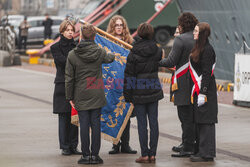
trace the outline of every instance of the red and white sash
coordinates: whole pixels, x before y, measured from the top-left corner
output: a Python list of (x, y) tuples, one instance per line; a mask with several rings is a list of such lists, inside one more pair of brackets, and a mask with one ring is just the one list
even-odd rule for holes
[[(189, 64), (189, 69), (192, 80), (194, 84), (192, 88), (191, 95), (191, 102), (193, 105), (193, 99), (195, 92), (198, 96), (199, 95), (201, 86), (202, 75), (198, 76), (197, 72), (194, 69), (190, 61)], [(212, 70), (211, 77), (213, 74), (216, 63), (214, 63), (212, 67)], [(206, 99), (205, 99), (206, 101), (208, 100)]]
[(172, 78), (172, 85), (171, 89), (174, 93), (175, 90), (179, 90), (178, 89), (177, 79), (183, 75), (188, 72), (189, 66), (189, 62), (188, 62), (182, 66), (176, 71), (175, 72)]

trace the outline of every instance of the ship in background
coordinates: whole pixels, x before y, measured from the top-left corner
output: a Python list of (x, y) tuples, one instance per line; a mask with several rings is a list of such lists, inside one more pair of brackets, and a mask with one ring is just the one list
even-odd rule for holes
[(249, 46), (250, 42), (250, 0), (176, 0), (176, 1), (181, 12), (191, 12), (198, 18), (200, 22), (208, 22), (211, 27), (211, 33), (210, 42), (213, 46), (215, 50), (217, 58), (215, 71), (215, 75), (217, 79), (223, 79), (227, 80), (234, 81), (234, 65), (235, 53), (237, 53), (243, 45), (245, 41)]

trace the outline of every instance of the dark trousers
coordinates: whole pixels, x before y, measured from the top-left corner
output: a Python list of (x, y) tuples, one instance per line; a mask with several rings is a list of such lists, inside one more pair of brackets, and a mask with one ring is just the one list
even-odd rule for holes
[(26, 50), (27, 36), (20, 36), (19, 45), (19, 49), (22, 49), (22, 44), (25, 50)]
[(194, 151), (195, 135), (195, 130), (194, 117), (193, 106), (191, 105), (186, 105), (182, 106), (177, 106), (179, 121), (180, 119), (182, 130), (182, 140), (184, 147), (184, 151)]
[(125, 128), (121, 137), (121, 147), (125, 148), (129, 146), (130, 132), (130, 123), (131, 123), (130, 119), (129, 119)]
[[(158, 100), (157, 102), (142, 104), (136, 104), (135, 107), (136, 114), (138, 127), (139, 140), (141, 149), (141, 155), (144, 156), (155, 156), (156, 154), (158, 142), (159, 135), (158, 118)], [(150, 136), (149, 149), (148, 146), (148, 136), (147, 121), (147, 117), (149, 121), (150, 132)]]
[(122, 148), (127, 148), (129, 146), (130, 134), (130, 123), (131, 123), (130, 119), (129, 119), (126, 126), (120, 139), (121, 141), (118, 145), (114, 145), (113, 143), (113, 147), (119, 147), (120, 145), (120, 143)]
[(213, 123), (209, 124), (196, 124), (197, 128), (197, 139), (198, 151), (197, 155), (201, 157), (210, 158), (212, 158), (216, 156), (216, 147), (215, 130), (215, 124)]
[[(87, 156), (91, 155), (95, 156), (99, 155), (100, 147), (101, 143), (101, 139), (100, 120), (101, 108), (99, 108), (97, 109), (90, 110), (84, 111), (80, 111), (78, 112), (80, 125), (81, 146), (81, 151), (82, 149), (83, 156)], [(91, 126), (91, 153), (89, 148), (90, 144), (90, 138), (89, 129)]]
[(68, 113), (62, 113), (58, 114), (59, 116), (59, 139), (60, 149), (73, 149), (77, 147), (78, 143), (78, 127), (72, 124), (71, 123), (71, 114), (70, 112)]

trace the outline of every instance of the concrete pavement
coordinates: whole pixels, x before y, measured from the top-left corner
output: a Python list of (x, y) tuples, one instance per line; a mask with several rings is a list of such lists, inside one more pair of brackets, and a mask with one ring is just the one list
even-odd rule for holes
[[(38, 72), (17, 67), (10, 67), (6, 68), (0, 68), (0, 163), (0, 167), (63, 167), (84, 166), (76, 164), (80, 156), (61, 156), (58, 144), (58, 125), (57, 115), (52, 114), (52, 98), (54, 86), (53, 82), (54, 78), (54, 71), (48, 70), (44, 72)], [(140, 152), (136, 120), (135, 118), (132, 119), (131, 134), (131, 146), (139, 151), (137, 155), (120, 154), (116, 155), (109, 155), (108, 152), (113, 144), (103, 140), (100, 155), (104, 159), (104, 164), (99, 166), (163, 166), (176, 167), (193, 166), (236, 167), (250, 167), (250, 133), (249, 129), (250, 125), (250, 108), (237, 107), (226, 104), (219, 104), (219, 124), (216, 125), (217, 135), (217, 155), (215, 162), (203, 163), (192, 163), (186, 158), (171, 158), (171, 146), (179, 144), (181, 132), (180, 125), (177, 117), (176, 108), (170, 101), (167, 93), (164, 99), (160, 101), (159, 110), (159, 116), (160, 136), (159, 140), (156, 164), (138, 164), (134, 162), (136, 158), (140, 156)]]

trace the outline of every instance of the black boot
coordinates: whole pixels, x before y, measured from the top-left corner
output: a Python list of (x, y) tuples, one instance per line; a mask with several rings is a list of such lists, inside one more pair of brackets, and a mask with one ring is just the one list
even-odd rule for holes
[(172, 151), (176, 152), (180, 152), (181, 151), (183, 147), (183, 143), (182, 143), (178, 146), (174, 146), (172, 147)]
[(73, 155), (82, 155), (82, 151), (81, 153), (77, 148), (71, 148), (70, 150)]
[(123, 153), (132, 154), (136, 154), (137, 152), (137, 151), (132, 149), (129, 145), (125, 146), (121, 146), (121, 152)]
[(109, 154), (118, 154), (120, 151), (120, 143), (119, 143), (116, 145), (113, 144), (113, 146), (111, 150), (110, 149)]
[(101, 159), (99, 155), (95, 156), (92, 155), (91, 157), (90, 164), (103, 164), (103, 160)]
[(90, 158), (92, 157), (88, 156), (80, 156), (82, 157), (78, 160), (78, 164), (90, 164)]
[(71, 155), (71, 153), (70, 149), (62, 149), (62, 150), (61, 154), (67, 156)]

